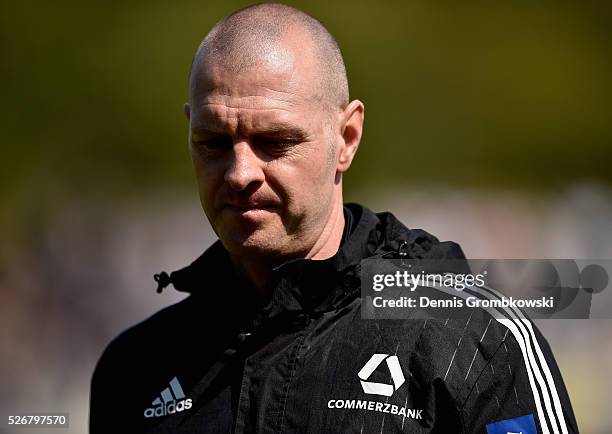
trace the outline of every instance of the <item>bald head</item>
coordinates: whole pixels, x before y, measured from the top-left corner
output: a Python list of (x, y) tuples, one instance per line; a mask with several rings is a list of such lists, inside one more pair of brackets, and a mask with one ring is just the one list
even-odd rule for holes
[(269, 268), (293, 258), (325, 259), (336, 252), (342, 236), (343, 224), (342, 175), (349, 169), (361, 140), (365, 106), (358, 100), (348, 101), (348, 86), (342, 57), (335, 41), (322, 24), (310, 16), (291, 7), (279, 4), (260, 4), (238, 11), (217, 23), (200, 45), (195, 55), (190, 75), (189, 102), (183, 107), (189, 123), (189, 147), (196, 174), (201, 203), (211, 225), (236, 264), (243, 264), (244, 270), (258, 287), (265, 289)]
[(344, 109), (348, 103), (349, 95), (346, 72), (342, 56), (336, 41), (326, 28), (318, 20), (303, 12), (287, 5), (274, 3), (265, 3), (247, 7), (235, 12), (217, 23), (201, 43), (196, 52), (190, 73), (191, 79), (195, 76), (194, 72), (204, 70), (213, 65), (224, 69), (234, 74), (239, 74), (262, 66), (278, 72), (289, 71), (294, 67), (297, 57), (306, 56), (314, 63), (312, 67), (314, 79), (312, 97), (332, 109)]

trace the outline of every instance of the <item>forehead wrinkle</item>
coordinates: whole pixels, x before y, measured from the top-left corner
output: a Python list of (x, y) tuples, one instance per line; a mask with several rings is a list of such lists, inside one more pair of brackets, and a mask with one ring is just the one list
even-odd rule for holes
[[(250, 68), (237, 72), (223, 64), (222, 59), (210, 59), (203, 59), (200, 65), (198, 65), (192, 76), (190, 87), (200, 91), (195, 93), (210, 92), (217, 92), (230, 95), (244, 88), (248, 93), (254, 89), (261, 88), (280, 93), (291, 93), (294, 89), (293, 77), (295, 61), (287, 68), (281, 71), (262, 58), (258, 63)], [(290, 51), (290, 47), (285, 47), (286, 51)]]
[(209, 117), (216, 120), (237, 118), (244, 117), (244, 112), (255, 115), (250, 118), (257, 117), (257, 114), (270, 114), (275, 112), (294, 113), (291, 110), (280, 107), (256, 107), (230, 106), (226, 104), (210, 103), (206, 103), (199, 106), (202, 111), (202, 115), (199, 117)]
[(296, 92), (296, 87), (293, 83), (289, 83), (289, 79), (285, 77), (273, 77), (269, 75), (262, 76), (261, 72), (236, 76), (228, 75), (224, 77), (223, 74), (213, 77), (208, 74), (203, 74), (199, 77), (195, 78), (190, 96), (193, 102), (206, 101), (227, 101), (232, 99), (237, 101), (250, 99), (255, 100), (259, 98), (265, 101), (279, 101), (293, 104), (301, 98)]
[[(240, 110), (241, 109), (278, 109), (287, 110), (283, 107), (296, 105), (292, 102), (293, 101), (262, 96), (247, 96), (243, 97), (237, 97), (223, 98), (218, 103), (215, 98), (206, 99), (199, 104), (194, 105), (197, 106), (224, 106), (228, 108)], [(244, 104), (240, 104), (241, 100), (246, 102)]]
[(264, 84), (254, 84), (251, 82), (243, 87), (251, 87), (251, 89), (241, 89), (240, 83), (236, 85), (226, 84), (221, 84), (214, 87), (201, 89), (201, 92), (195, 92), (195, 99), (203, 99), (204, 101), (217, 100), (227, 101), (231, 99), (238, 100), (252, 100), (261, 99), (265, 101), (278, 101), (291, 104), (294, 104), (301, 98), (294, 90), (292, 85), (290, 89), (283, 90), (279, 87), (275, 88), (270, 83)]
[(294, 112), (281, 108), (249, 108), (239, 107), (235, 109), (224, 104), (216, 104), (208, 103), (201, 106), (202, 112), (199, 116), (195, 117), (192, 123), (192, 129), (196, 131), (205, 131), (214, 132), (240, 130), (265, 131), (284, 126), (303, 129), (302, 126), (288, 118), (287, 114), (293, 114)]

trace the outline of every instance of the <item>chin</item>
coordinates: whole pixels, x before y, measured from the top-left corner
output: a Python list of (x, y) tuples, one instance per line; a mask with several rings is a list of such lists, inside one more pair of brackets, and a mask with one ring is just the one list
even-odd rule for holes
[(224, 247), (231, 253), (240, 256), (247, 256), (260, 255), (266, 257), (283, 255), (282, 243), (275, 234), (271, 234), (267, 231), (255, 231), (241, 236), (238, 230), (227, 234), (222, 240)]

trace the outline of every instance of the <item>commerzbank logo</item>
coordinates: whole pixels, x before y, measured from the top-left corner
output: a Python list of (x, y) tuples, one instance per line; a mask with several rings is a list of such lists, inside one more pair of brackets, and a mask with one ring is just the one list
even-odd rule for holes
[[(397, 356), (380, 353), (376, 353), (370, 358), (357, 374), (361, 384), (364, 393), (371, 395), (379, 395), (389, 397), (393, 395), (405, 382), (405, 378), (403, 373)], [(405, 403), (403, 407), (392, 403), (375, 400), (358, 399), (350, 398), (345, 398), (341, 399), (330, 399), (327, 403), (328, 408), (334, 410), (364, 410), (390, 414), (395, 416), (402, 417), (402, 429), (405, 418), (419, 420), (423, 419), (423, 409), (408, 408)], [(392, 384), (369, 381), (369, 379), (372, 375), (384, 361), (390, 373)]]
[[(405, 378), (403, 373), (397, 356), (391, 356), (387, 354), (375, 353), (361, 369), (358, 374), (364, 393), (385, 396), (392, 396), (394, 392), (402, 386), (405, 381)], [(367, 381), (372, 374), (383, 362), (385, 361), (391, 375), (392, 384), (382, 383)]]

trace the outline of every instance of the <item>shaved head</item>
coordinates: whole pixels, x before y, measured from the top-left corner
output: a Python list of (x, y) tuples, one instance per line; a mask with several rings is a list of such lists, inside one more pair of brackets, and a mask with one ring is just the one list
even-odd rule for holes
[(323, 259), (336, 253), (342, 236), (344, 221), (342, 194), (342, 175), (348, 170), (359, 145), (364, 119), (364, 106), (360, 100), (349, 101), (345, 66), (336, 41), (318, 20), (294, 8), (280, 4), (258, 4), (238, 11), (218, 22), (198, 47), (190, 70), (189, 101), (183, 108), (189, 123), (189, 147), (197, 178), (201, 204), (212, 227), (236, 264), (250, 277), (257, 287), (265, 290), (268, 271), (286, 260), (296, 258)]
[[(264, 3), (251, 6), (237, 11), (217, 23), (201, 43), (195, 54), (190, 74), (192, 77), (196, 68), (206, 68), (212, 65), (219, 66), (234, 74), (240, 74), (263, 65), (276, 70), (289, 69), (293, 66), (296, 56), (310, 56), (315, 64), (315, 80), (312, 97), (333, 110), (342, 110), (348, 104), (349, 98), (348, 84), (344, 62), (338, 45), (334, 38), (321, 22), (306, 13), (287, 5), (275, 3)], [(297, 47), (286, 42), (290, 38), (299, 40)]]

